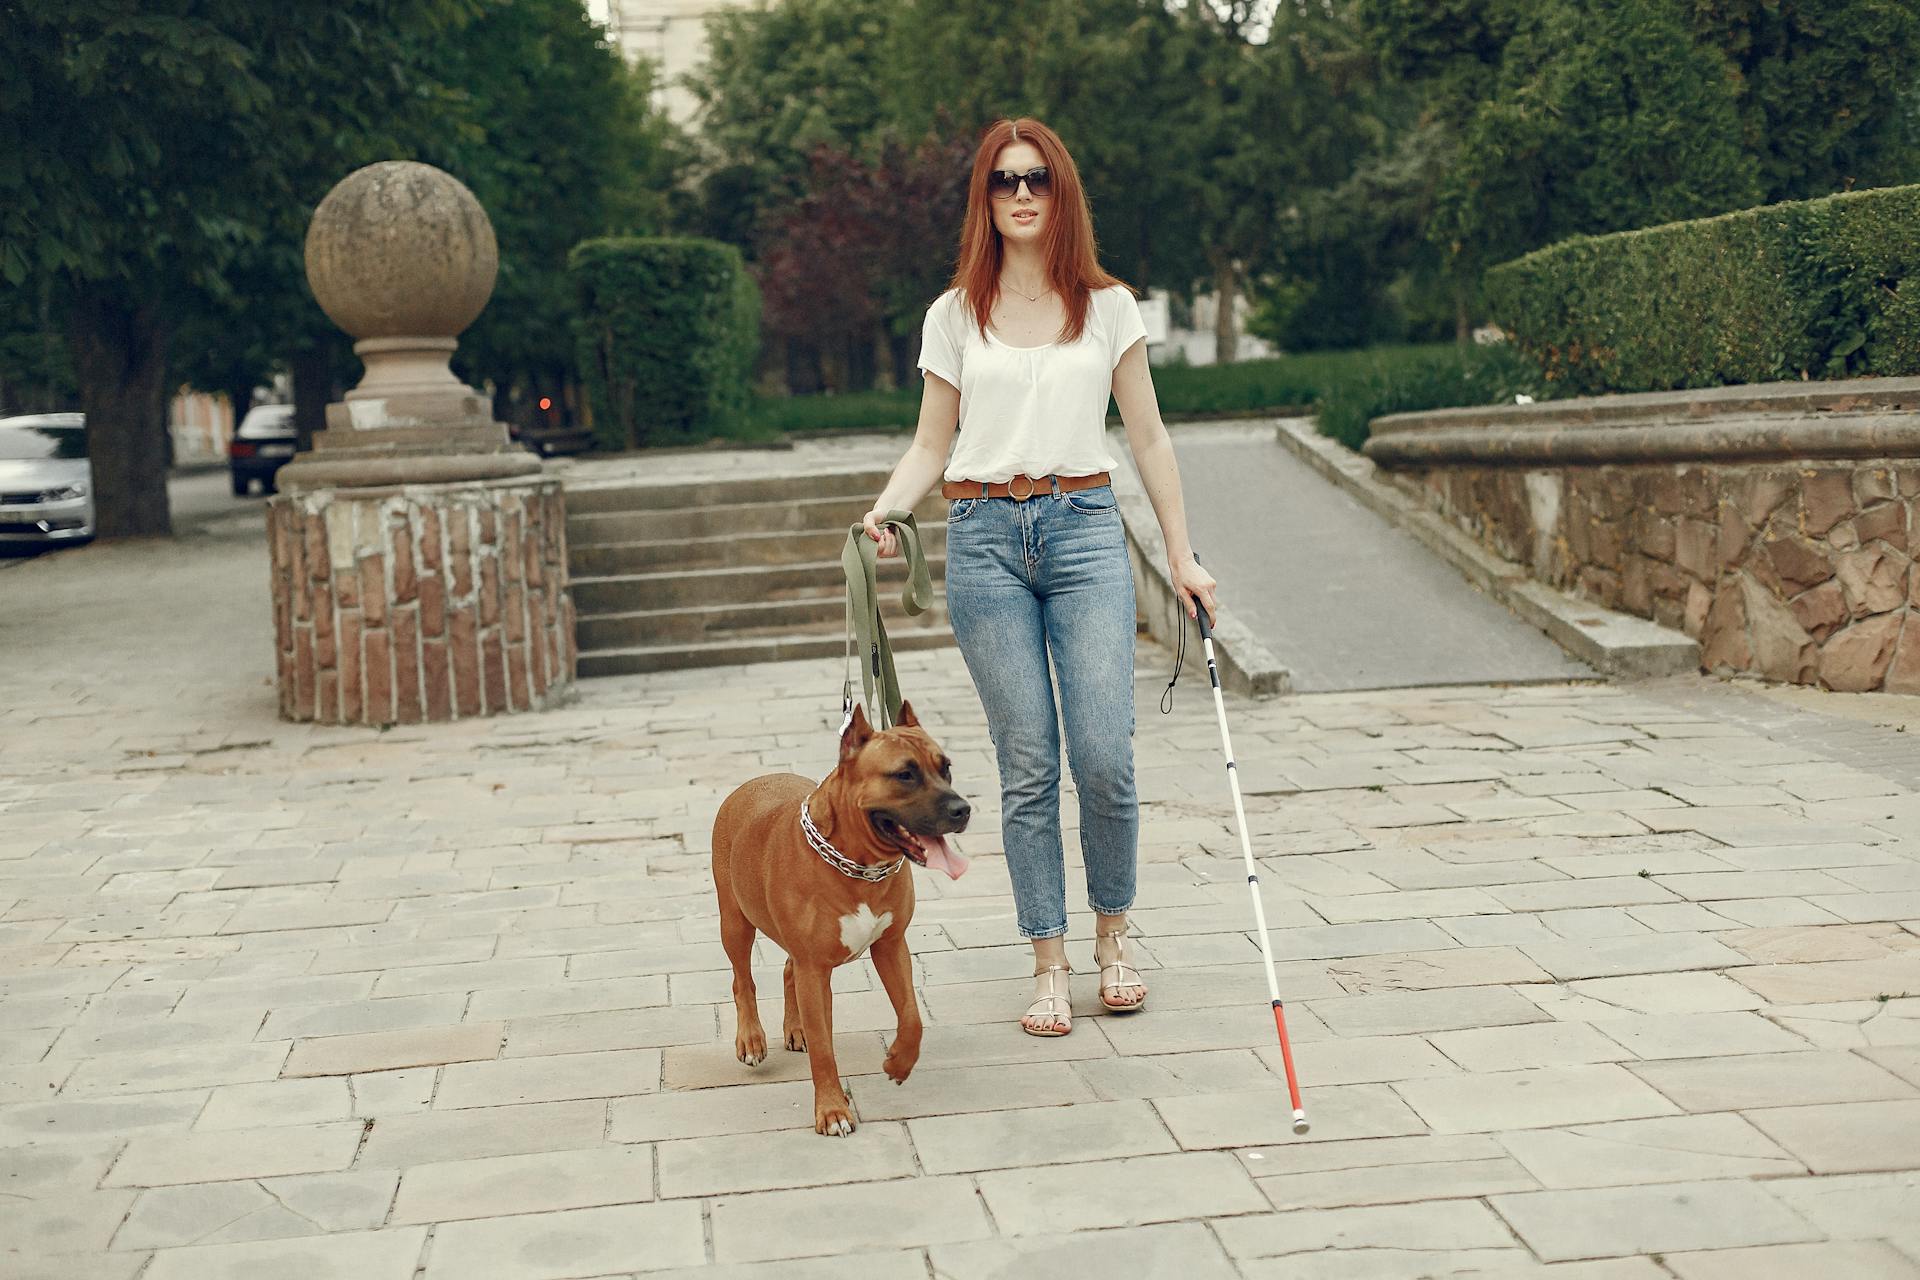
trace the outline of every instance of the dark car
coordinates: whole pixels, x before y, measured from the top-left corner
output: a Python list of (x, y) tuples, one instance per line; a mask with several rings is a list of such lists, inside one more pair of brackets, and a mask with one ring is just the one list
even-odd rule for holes
[(249, 493), (255, 480), (259, 482), (264, 493), (270, 494), (276, 491), (275, 476), (280, 467), (292, 459), (295, 453), (296, 432), (292, 405), (262, 404), (254, 407), (248, 412), (229, 444), (228, 451), (233, 495), (243, 496)]

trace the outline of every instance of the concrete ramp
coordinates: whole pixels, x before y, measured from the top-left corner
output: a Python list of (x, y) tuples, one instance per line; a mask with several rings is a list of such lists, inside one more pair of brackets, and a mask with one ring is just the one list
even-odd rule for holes
[(1275, 443), (1272, 422), (1177, 426), (1171, 431), (1183, 478), (1191, 535), (1202, 560), (1221, 582), (1224, 602), (1292, 672), (1292, 688), (1298, 692), (1464, 684), (1556, 681), (1595, 678), (1596, 672), (1474, 586), (1413, 538), (1382, 520)]

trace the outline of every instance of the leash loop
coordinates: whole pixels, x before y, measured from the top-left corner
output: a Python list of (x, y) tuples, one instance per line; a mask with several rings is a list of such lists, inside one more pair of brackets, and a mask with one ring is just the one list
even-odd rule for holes
[[(863, 702), (877, 730), (889, 729), (897, 722), (902, 699), (892, 651), (878, 603), (877, 542), (866, 535), (864, 525), (853, 524), (842, 553), (842, 566), (847, 581), (848, 669), (843, 686), (843, 725), (851, 721), (852, 704), (851, 654), (857, 645), (863, 656), (861, 670)], [(910, 511), (893, 509), (878, 522), (883, 527), (892, 527), (898, 534), (910, 575), (901, 597), (904, 610), (911, 617), (926, 612), (933, 604), (932, 582), (915, 517)]]

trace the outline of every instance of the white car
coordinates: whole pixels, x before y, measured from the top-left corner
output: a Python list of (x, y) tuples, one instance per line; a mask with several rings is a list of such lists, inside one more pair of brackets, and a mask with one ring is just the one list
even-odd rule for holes
[(232, 493), (236, 496), (246, 496), (256, 480), (265, 494), (276, 492), (275, 478), (279, 468), (292, 459), (296, 450), (296, 432), (293, 405), (261, 404), (251, 408), (234, 434), (228, 448)]
[(84, 415), (77, 413), (52, 413), (0, 419), (0, 545), (46, 545), (88, 541), (95, 535), (95, 505)]

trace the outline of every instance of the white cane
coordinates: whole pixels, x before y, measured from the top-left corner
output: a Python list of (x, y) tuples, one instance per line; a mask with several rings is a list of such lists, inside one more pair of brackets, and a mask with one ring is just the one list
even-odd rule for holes
[(1257, 868), (1251, 849), (1241, 792), (1227, 721), (1222, 690), (1216, 664), (1211, 628), (1206, 607), (1196, 601), (1196, 613), (1219, 724), (1236, 821), (1270, 997), (1292, 1109), (1294, 1134), (1305, 1134), (1310, 1127), (1303, 1106), (1287, 1031), (1282, 1000), (1280, 996), (1259, 884)]

